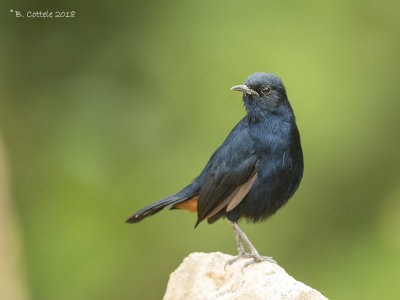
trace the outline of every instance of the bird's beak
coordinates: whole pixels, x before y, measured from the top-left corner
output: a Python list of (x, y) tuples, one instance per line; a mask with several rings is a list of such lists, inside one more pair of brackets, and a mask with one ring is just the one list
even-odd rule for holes
[(229, 89), (235, 91), (239, 91), (243, 93), (243, 94), (254, 95), (259, 96), (259, 94), (255, 91), (251, 89), (246, 85), (236, 85)]

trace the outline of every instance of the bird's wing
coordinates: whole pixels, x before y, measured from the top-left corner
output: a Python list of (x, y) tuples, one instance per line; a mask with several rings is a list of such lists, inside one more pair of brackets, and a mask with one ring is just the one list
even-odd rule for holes
[(197, 208), (198, 217), (197, 224), (206, 218), (210, 218), (221, 210), (226, 208), (227, 212), (231, 210), (239, 204), (247, 194), (257, 177), (256, 168), (255, 168), (258, 158), (254, 149), (254, 143), (248, 132), (247, 119), (243, 119), (232, 131), (222, 145), (213, 155), (199, 178), (202, 179)]

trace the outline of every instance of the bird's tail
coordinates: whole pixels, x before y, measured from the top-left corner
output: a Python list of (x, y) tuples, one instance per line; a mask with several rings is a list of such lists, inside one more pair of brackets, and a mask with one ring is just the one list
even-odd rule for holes
[(179, 192), (170, 196), (164, 198), (147, 206), (133, 214), (130, 218), (125, 221), (128, 223), (137, 223), (147, 217), (155, 214), (161, 210), (167, 207), (172, 208), (177, 204), (181, 203), (197, 195), (198, 189), (196, 182), (189, 185)]

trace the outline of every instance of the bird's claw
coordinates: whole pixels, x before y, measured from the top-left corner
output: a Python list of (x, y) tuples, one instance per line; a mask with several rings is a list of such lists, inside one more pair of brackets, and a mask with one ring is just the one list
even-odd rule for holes
[(271, 257), (266, 256), (262, 256), (258, 254), (242, 253), (239, 254), (239, 255), (225, 262), (224, 270), (226, 270), (226, 267), (234, 263), (240, 259), (252, 258), (252, 260), (248, 262), (247, 262), (243, 265), (242, 270), (255, 263), (257, 263), (267, 261), (271, 263), (277, 264), (277, 262)]
[(250, 261), (245, 263), (242, 268), (242, 270), (253, 264), (261, 262), (267, 261), (274, 264), (278, 264), (277, 263), (272, 257), (257, 255), (252, 255), (250, 256), (254, 259)]
[(225, 271), (226, 269), (227, 266), (232, 264), (236, 262), (237, 260), (245, 258), (249, 258), (253, 257), (250, 253), (242, 252), (244, 253), (239, 253), (239, 255), (233, 258), (226, 261), (224, 268)]

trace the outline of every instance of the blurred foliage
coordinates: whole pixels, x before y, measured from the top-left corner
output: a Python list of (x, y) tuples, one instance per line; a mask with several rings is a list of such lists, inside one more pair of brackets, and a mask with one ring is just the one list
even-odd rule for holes
[[(13, 1), (1, 2), (0, 37), (0, 124), (12, 172), (12, 191), (22, 224), (26, 269), (32, 299), (161, 299), (170, 273), (192, 251), (221, 251), (234, 254), (236, 250), (234, 236), (228, 222), (222, 220), (211, 227), (204, 223), (194, 231), (195, 216), (183, 211), (164, 212), (138, 225), (129, 225), (122, 223), (134, 211), (185, 186), (197, 175), (209, 157), (244, 113), (240, 97), (228, 89), (256, 71), (275, 73), (283, 79), (298, 120), (305, 157), (305, 175), (297, 194), (278, 214), (262, 224), (243, 226), (261, 254), (273, 256), (290, 274), (333, 299), (391, 299), (398, 290), (400, 270), (399, 110), (400, 47), (398, 1), (211, 1), (89, 2)], [(76, 19), (16, 19), (8, 10), (76, 10)]]

